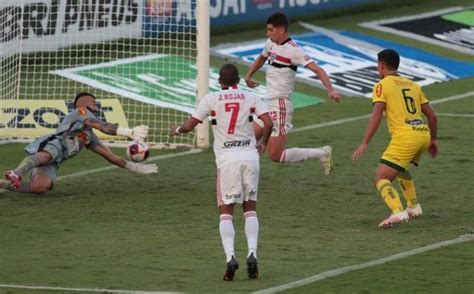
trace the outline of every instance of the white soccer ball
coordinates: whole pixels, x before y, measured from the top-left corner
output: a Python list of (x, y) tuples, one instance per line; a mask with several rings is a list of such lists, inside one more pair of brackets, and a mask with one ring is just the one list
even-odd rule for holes
[(127, 155), (127, 157), (131, 160), (135, 162), (141, 162), (147, 159), (149, 155), (149, 146), (145, 143), (141, 141), (135, 140), (128, 144), (126, 151)]

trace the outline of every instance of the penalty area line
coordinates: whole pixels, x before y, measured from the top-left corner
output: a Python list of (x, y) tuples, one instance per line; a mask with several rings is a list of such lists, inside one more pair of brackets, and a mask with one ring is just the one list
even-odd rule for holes
[(466, 234), (460, 236), (457, 238), (417, 248), (379, 259), (368, 262), (336, 269), (320, 273), (307, 278), (278, 286), (265, 289), (253, 292), (255, 294), (268, 294), (275, 293), (303, 286), (329, 278), (338, 276), (350, 272), (364, 269), (375, 266), (380, 265), (423, 253), (444, 247), (472, 241), (474, 240), (474, 234)]

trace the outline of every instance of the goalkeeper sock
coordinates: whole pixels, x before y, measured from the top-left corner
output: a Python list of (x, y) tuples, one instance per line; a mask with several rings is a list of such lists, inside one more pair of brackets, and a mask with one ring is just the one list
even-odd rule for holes
[(31, 193), (30, 182), (31, 181), (22, 181), (18, 190), (13, 187), (10, 183), (10, 182), (6, 180), (0, 179), (0, 189), (4, 189), (10, 191), (25, 193)]
[(410, 173), (407, 171), (404, 172), (399, 174), (397, 178), (399, 182), (402, 192), (403, 195), (406, 201), (409, 208), (414, 208), (418, 203), (416, 193), (415, 185)]
[(255, 258), (257, 258), (257, 247), (258, 243), (259, 223), (256, 211), (248, 211), (244, 213), (245, 223), (245, 232), (247, 240), (248, 248), (248, 253), (247, 257), (251, 255), (253, 253)]
[(39, 166), (40, 164), (39, 159), (34, 155), (30, 155), (32, 156), (25, 157), (23, 160), (14, 171), (15, 173), (21, 177), (25, 174), (32, 170), (34, 168)]
[(18, 190), (19, 192), (24, 193), (31, 193), (31, 188), (30, 181), (22, 181)]
[(285, 149), (281, 155), (280, 162), (280, 163), (297, 162), (306, 160), (312, 158), (320, 158), (326, 154), (324, 150), (320, 148), (292, 148), (288, 149)]
[(234, 243), (235, 233), (233, 224), (232, 219), (233, 221), (233, 216), (228, 214), (221, 214), (220, 216), (220, 220), (219, 229), (222, 242), (226, 256), (226, 262), (229, 262), (231, 260), (232, 256), (235, 256), (234, 251)]
[(3, 179), (0, 179), (0, 189), (2, 189), (15, 192), (27, 193), (31, 193), (30, 182), (31, 181), (21, 181), (20, 186), (20, 187), (18, 190), (13, 187), (10, 183), (11, 182)]
[(376, 184), (377, 189), (385, 202), (392, 212), (394, 214), (403, 211), (403, 206), (401, 203), (400, 199), (399, 194), (395, 188), (390, 181), (386, 179), (381, 179), (383, 180), (379, 180)]

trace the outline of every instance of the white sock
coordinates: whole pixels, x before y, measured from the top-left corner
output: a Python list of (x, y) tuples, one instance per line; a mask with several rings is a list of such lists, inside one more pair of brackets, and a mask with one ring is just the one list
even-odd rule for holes
[(234, 229), (233, 222), (232, 223), (233, 216), (228, 214), (221, 214), (220, 216), (220, 220), (219, 229), (222, 242), (226, 256), (226, 261), (228, 262), (231, 260), (232, 256), (235, 256), (234, 251), (234, 243), (235, 233)]
[(251, 255), (253, 253), (255, 258), (257, 258), (258, 232), (259, 234), (259, 224), (256, 211), (248, 211), (244, 213), (245, 223), (245, 232), (247, 240), (248, 246), (248, 253), (247, 257)]
[(326, 154), (324, 150), (320, 148), (291, 148), (283, 151), (280, 160), (281, 163), (296, 162), (303, 161), (312, 158), (320, 158)]

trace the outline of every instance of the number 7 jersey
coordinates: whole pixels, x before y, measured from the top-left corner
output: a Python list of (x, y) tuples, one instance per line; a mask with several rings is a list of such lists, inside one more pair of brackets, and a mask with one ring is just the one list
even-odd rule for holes
[(387, 121), (388, 129), (392, 136), (394, 132), (405, 131), (430, 131), (423, 120), (421, 108), (421, 105), (429, 102), (418, 84), (404, 77), (396, 75), (389, 75), (374, 86), (372, 103), (381, 102), (386, 103), (385, 113)]
[(253, 115), (260, 116), (268, 111), (264, 103), (257, 96), (250, 92), (238, 89), (236, 86), (228, 89), (224, 89), (218, 92), (207, 94), (199, 104), (192, 117), (202, 122), (210, 116), (214, 139), (214, 152), (216, 156), (216, 163), (218, 167), (223, 163), (229, 161), (258, 160), (259, 156), (256, 147), (256, 141), (252, 123), (253, 119)]

